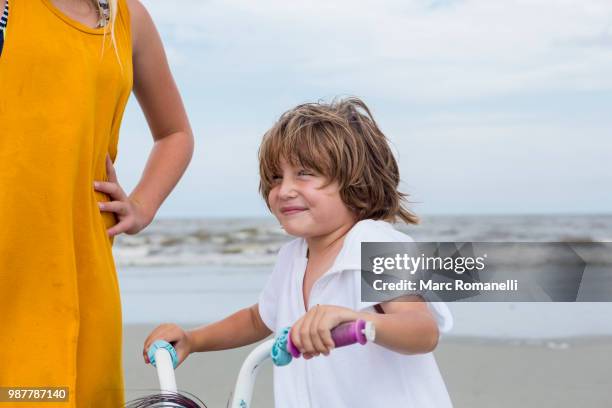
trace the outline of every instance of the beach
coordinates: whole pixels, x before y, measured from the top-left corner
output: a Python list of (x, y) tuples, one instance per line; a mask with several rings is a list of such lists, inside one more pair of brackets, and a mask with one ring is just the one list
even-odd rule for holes
[[(612, 365), (612, 302), (448, 302), (455, 323), (451, 331), (443, 335), (434, 354), (455, 407), (481, 408), (609, 407), (612, 399), (610, 372)], [(280, 246), (290, 239), (272, 219), (201, 219), (197, 220), (158, 220), (141, 234), (134, 236), (119, 235), (114, 249), (121, 292), (124, 324), (124, 364), (126, 396), (129, 400), (158, 390), (156, 370), (142, 361), (142, 343), (152, 329), (162, 322), (175, 322), (188, 329), (220, 319), (239, 309), (255, 303), (269, 275)], [(456, 216), (424, 218), (423, 223), (407, 232), (419, 241), (540, 242), (612, 243), (612, 215), (598, 216)], [(192, 355), (176, 371), (177, 383), (180, 389), (196, 394), (210, 408), (226, 406), (242, 362), (254, 345), (241, 349)], [(269, 362), (261, 368), (253, 396), (253, 407), (273, 407), (272, 368)], [(584, 272), (607, 280), (611, 272), (609, 251), (601, 245), (593, 245), (600, 255), (599, 269)]]
[[(608, 407), (612, 396), (610, 388), (610, 368), (612, 364), (612, 337), (587, 338), (534, 341), (502, 341), (472, 338), (442, 338), (434, 354), (452, 400), (455, 407), (485, 408), (545, 408)], [(253, 346), (232, 350), (191, 355), (176, 371), (178, 388), (195, 394), (210, 408), (226, 406), (242, 362)], [(145, 389), (154, 390), (158, 387), (155, 369), (143, 362), (141, 351), (143, 342), (153, 325), (127, 325), (124, 330), (124, 359), (126, 398), (131, 399), (142, 396)], [(254, 391), (252, 406), (261, 408), (273, 406), (272, 374), (271, 362), (261, 368)]]

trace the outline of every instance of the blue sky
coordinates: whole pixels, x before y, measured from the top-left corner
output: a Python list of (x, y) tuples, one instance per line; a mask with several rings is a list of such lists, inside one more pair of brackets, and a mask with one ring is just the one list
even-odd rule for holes
[[(159, 217), (262, 216), (268, 213), (257, 192), (258, 179), (256, 153), (262, 135), (283, 112), (296, 104), (354, 94), (364, 99), (392, 143), (400, 165), (403, 190), (411, 194), (412, 207), (418, 214), (497, 213), (612, 213), (612, 23), (612, 3), (607, 0), (529, 0), (427, 1), (401, 0), (254, 1), (144, 0), (164, 40), (171, 67), (184, 99), (196, 137), (196, 153), (185, 176), (160, 211)], [(124, 118), (116, 170), (126, 191), (136, 185), (152, 142), (146, 124), (136, 102), (131, 99)]]

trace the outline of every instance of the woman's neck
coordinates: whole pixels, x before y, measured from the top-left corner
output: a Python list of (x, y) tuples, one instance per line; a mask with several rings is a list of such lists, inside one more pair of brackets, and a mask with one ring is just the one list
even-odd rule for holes
[(69, 17), (83, 24), (93, 28), (96, 28), (99, 18), (99, 14), (97, 6), (97, 2), (90, 0), (51, 0), (55, 7)]

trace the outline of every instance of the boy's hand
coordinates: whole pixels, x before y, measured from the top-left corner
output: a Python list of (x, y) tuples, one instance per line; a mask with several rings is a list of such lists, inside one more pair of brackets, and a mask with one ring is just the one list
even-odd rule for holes
[(121, 233), (136, 234), (147, 226), (153, 218), (145, 213), (142, 204), (127, 196), (119, 184), (117, 178), (110, 156), (107, 153), (106, 162), (106, 166), (108, 181), (94, 181), (94, 190), (110, 195), (111, 202), (97, 202), (101, 212), (114, 212), (119, 220), (117, 224), (107, 230), (108, 235), (112, 237)]
[(327, 356), (334, 347), (334, 343), (331, 334), (331, 329), (342, 323), (349, 321), (357, 320), (360, 317), (358, 313), (350, 309), (342, 307), (329, 305), (316, 305), (294, 324), (290, 330), (291, 340), (306, 359), (323, 354)]
[(171, 344), (175, 348), (179, 362), (179, 366), (184, 361), (191, 352), (191, 344), (188, 332), (184, 330), (180, 327), (174, 324), (162, 324), (152, 331), (144, 342), (143, 353), (143, 357), (146, 365), (150, 363), (147, 352), (150, 346), (157, 340), (164, 340)]

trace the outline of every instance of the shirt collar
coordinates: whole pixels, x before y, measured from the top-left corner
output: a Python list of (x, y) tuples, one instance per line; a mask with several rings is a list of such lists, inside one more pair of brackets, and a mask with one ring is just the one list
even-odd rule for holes
[[(374, 222), (389, 228), (393, 228), (389, 222), (366, 219), (358, 222), (350, 229), (345, 238), (342, 247), (330, 269), (323, 274), (326, 275), (340, 273), (347, 270), (361, 270), (361, 242), (368, 242), (367, 237), (367, 229), (371, 228)], [(300, 238), (299, 255), (301, 259), (307, 262), (306, 256), (308, 248), (307, 242), (304, 238)], [(366, 231), (365, 235), (362, 233)]]

